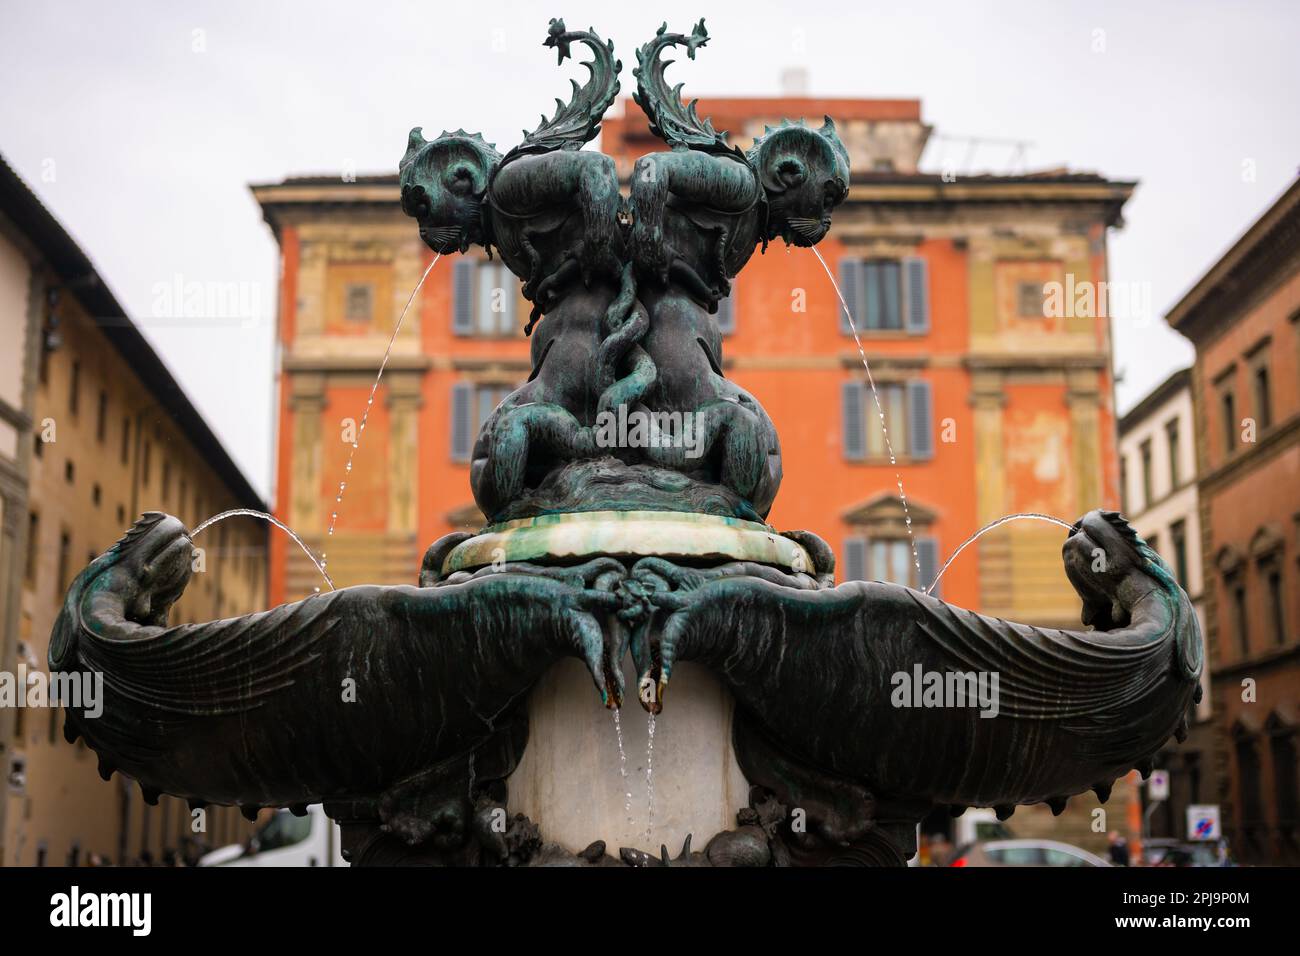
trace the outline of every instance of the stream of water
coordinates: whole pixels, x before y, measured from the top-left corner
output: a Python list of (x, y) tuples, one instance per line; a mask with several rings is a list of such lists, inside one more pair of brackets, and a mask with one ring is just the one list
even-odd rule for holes
[(949, 557), (945, 562), (929, 587), (925, 588), (925, 593), (930, 594), (953, 561), (969, 546), (986, 533), (1012, 521), (1029, 519), (1038, 520), (1058, 525), (1069, 530), (1073, 526), (1066, 522), (1053, 516), (1039, 513), (1018, 513), (1001, 517), (979, 529), (965, 540)]
[(654, 823), (654, 796), (653, 773), (653, 756), (656, 725), (656, 716), (652, 713), (648, 713), (648, 731), (646, 773), (647, 817), (646, 836), (647, 842), (650, 841)]
[[(405, 318), (428, 276), (441, 257), (439, 252), (434, 257), (419, 279), (409, 296), (399, 316), (388, 342), (367, 400), (356, 435), (351, 444), (345, 468), (344, 478), (340, 480), (335, 499), (335, 508), (331, 514), (327, 535), (333, 537), (348, 479), (353, 469), (353, 461), (379, 386), (390, 358), (392, 350)], [(334, 583), (326, 571), (327, 555), (324, 551), (317, 557), (294, 530), (270, 514), (250, 509), (233, 509), (212, 516), (200, 523), (191, 533), (191, 538), (214, 523), (235, 516), (248, 516), (265, 520), (287, 533), (309, 558), (320, 573), (331, 590), (335, 589)], [(316, 587), (314, 592), (319, 593), (320, 588)]]
[(626, 753), (624, 745), (624, 740), (621, 728), (621, 709), (616, 707), (611, 710), (616, 732), (619, 756), (620, 773), (625, 794), (625, 810), (627, 822), (631, 824), (633, 819), (631, 803), (632, 795), (628, 778)]
[(831, 270), (815, 246), (810, 246), (810, 251), (815, 255), (831, 283), (848, 319), (849, 325), (862, 363), (864, 367), (881, 427), (885, 446), (891, 466), (895, 469), (895, 480), (901, 502), (918, 583), (920, 583), (921, 566), (906, 495), (890, 437), (885, 415), (867, 357), (853, 315)]
[(339, 482), (335, 500), (335, 508), (332, 512), (326, 536), (333, 536), (335, 530), (348, 480), (352, 471), (354, 458), (367, 425), (369, 415), (379, 386), (390, 358), (391, 352), (400, 331), (406, 315), (428, 276), (441, 257), (441, 253), (437, 253), (432, 260), (413, 289), (396, 323), (387, 345), (364, 409), (357, 433), (351, 445), (345, 467), (344, 477)]
[[(265, 520), (286, 533), (303, 551), (319, 571), (331, 590), (335, 589), (333, 582), (325, 569), (323, 558), (318, 559), (297, 533), (285, 524), (270, 514), (252, 509), (237, 508), (225, 511), (212, 516), (202, 522), (190, 532), (191, 539), (213, 524), (234, 516), (246, 516)], [(319, 593), (319, 586), (315, 589)]]
[[(905, 491), (876, 384), (853, 315), (831, 270), (816, 247), (810, 248), (821, 264), (845, 313), (870, 386), (885, 445), (902, 505), (914, 563), (919, 578), (921, 567)], [(343, 477), (339, 482), (326, 536), (334, 535), (348, 481), (353, 470), (354, 460), (376, 395), (404, 320), (425, 281), (440, 258), (440, 254), (434, 257), (416, 284), (399, 316), (388, 342), (346, 461)], [(264, 520), (286, 533), (309, 558), (331, 590), (336, 588), (326, 569), (326, 553), (317, 557), (294, 530), (272, 515), (251, 509), (236, 508), (213, 515), (196, 526), (190, 534), (192, 539), (212, 525), (230, 517), (246, 516)], [(1023, 513), (1004, 516), (976, 531), (950, 555), (924, 593), (930, 594), (949, 567), (962, 552), (984, 534), (1010, 521), (1030, 519), (1040, 520), (1071, 528), (1068, 523), (1049, 515), (1034, 513)], [(654, 822), (654, 795), (653, 764), (656, 717), (651, 712), (648, 716), (648, 731), (645, 773), (647, 810), (646, 839), (651, 841)], [(612, 711), (619, 755), (619, 770), (625, 797), (625, 810), (628, 822), (632, 823), (632, 793), (630, 787), (620, 710), (616, 708)]]

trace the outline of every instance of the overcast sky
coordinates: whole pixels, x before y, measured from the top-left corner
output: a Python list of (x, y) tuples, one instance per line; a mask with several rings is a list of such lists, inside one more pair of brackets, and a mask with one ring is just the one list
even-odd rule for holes
[[(703, 14), (713, 39), (695, 61), (674, 69), (689, 95), (779, 94), (783, 69), (806, 67), (813, 95), (921, 98), (924, 117), (940, 135), (1028, 140), (1027, 168), (1063, 166), (1141, 182), (1110, 247), (1112, 281), (1149, 283), (1154, 316), (1161, 316), (1293, 178), (1300, 158), (1299, 2), (878, 3), (842, 0), (788, 4), (702, 0), (648, 4), (484, 2), (469, 4), (369, 2), (73, 3), (45, 1), (7, 5), (0, 36), (0, 151), (85, 249), (258, 489), (271, 491), (273, 329), (278, 250), (246, 185), (304, 173), (392, 172), (412, 126), (478, 129), (505, 151), (581, 70), (555, 68), (554, 53), (541, 47), (550, 15), (614, 39), (628, 93), (635, 50), (664, 20), (683, 33)], [(1190, 347), (1159, 321), (1115, 324), (1121, 410), (1191, 358)], [(253, 321), (158, 320), (159, 289), (181, 282), (242, 283)], [(936, 139), (922, 164), (934, 171), (966, 159), (965, 146)], [(1011, 172), (1012, 148), (984, 146), (972, 166), (993, 172)]]

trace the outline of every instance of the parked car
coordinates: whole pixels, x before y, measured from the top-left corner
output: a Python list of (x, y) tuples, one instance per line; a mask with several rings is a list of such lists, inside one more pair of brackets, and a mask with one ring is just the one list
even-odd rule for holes
[(955, 867), (1028, 866), (1085, 867), (1089, 866), (1108, 867), (1110, 863), (1090, 852), (1069, 844), (1048, 840), (1015, 839), (1011, 840), (995, 840), (969, 844), (958, 850), (949, 865)]
[(1165, 838), (1154, 838), (1143, 841), (1143, 860), (1146, 866), (1175, 867), (1205, 867), (1234, 866), (1225, 843), (1221, 841), (1191, 842)]
[(280, 809), (243, 844), (233, 844), (212, 850), (199, 859), (198, 866), (346, 866), (341, 854), (341, 839), (338, 826), (326, 816), (321, 805), (309, 805), (307, 815), (298, 818), (286, 809)]

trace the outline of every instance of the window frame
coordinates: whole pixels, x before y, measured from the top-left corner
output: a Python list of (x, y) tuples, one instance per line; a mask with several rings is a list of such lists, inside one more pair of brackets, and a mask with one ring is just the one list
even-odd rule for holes
[[(500, 260), (461, 257), (453, 265), (450, 324), (453, 335), (459, 338), (485, 340), (500, 340), (520, 337), (522, 333), (519, 320), (521, 304), (518, 280)], [(505, 292), (505, 301), (508, 307), (499, 312), (492, 309), (491, 296), (498, 288)], [(487, 316), (495, 316), (494, 321), (484, 321)], [(485, 290), (489, 296), (484, 300)]]
[[(375, 315), (375, 283), (366, 281), (350, 281), (343, 284), (343, 300), (342, 318), (345, 323), (363, 326), (373, 323)], [(364, 316), (353, 314), (354, 294), (359, 292), (364, 292), (366, 300), (366, 311)]]
[(1142, 511), (1146, 511), (1151, 507), (1154, 501), (1154, 479), (1152, 474), (1154, 455), (1152, 438), (1147, 438), (1139, 443), (1139, 460), (1141, 468), (1140, 478), (1143, 497)]
[[(889, 464), (891, 449), (896, 463), (921, 463), (933, 461), (936, 453), (934, 438), (935, 424), (933, 381), (923, 375), (877, 379), (873, 395), (870, 380), (853, 376), (841, 382), (840, 421), (841, 456), (845, 461), (870, 465)], [(884, 413), (887, 439), (883, 431), (874, 427)], [(883, 397), (887, 392), (898, 397), (887, 401)]]
[[(841, 334), (848, 336), (855, 334), (894, 337), (928, 335), (931, 329), (929, 267), (928, 260), (922, 255), (845, 255), (837, 262), (839, 291), (843, 298), (837, 309)], [(897, 314), (897, 324), (885, 325), (891, 303)], [(892, 282), (880, 274), (884, 269), (895, 273)], [(873, 314), (879, 317), (876, 323), (872, 323)]]
[(1181, 486), (1181, 419), (1176, 416), (1167, 421), (1164, 426), (1169, 469), (1170, 489), (1175, 490)]
[(1186, 519), (1180, 519), (1171, 523), (1169, 531), (1174, 560), (1174, 571), (1179, 585), (1185, 589), (1190, 585), (1187, 579), (1188, 570), (1187, 537), (1187, 524)]

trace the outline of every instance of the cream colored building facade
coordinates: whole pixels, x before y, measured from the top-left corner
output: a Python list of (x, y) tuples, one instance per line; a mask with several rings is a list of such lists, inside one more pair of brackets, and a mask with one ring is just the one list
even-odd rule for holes
[[(1140, 535), (1164, 558), (1191, 599), (1204, 634), (1206, 629), (1195, 425), (1191, 369), (1182, 369), (1172, 374), (1119, 420), (1121, 491), (1125, 514)], [(1209, 692), (1212, 661), (1208, 660), (1201, 679), (1203, 696), (1189, 717), (1189, 738), (1180, 744), (1171, 739), (1156, 758), (1157, 768), (1169, 773), (1170, 797), (1153, 806), (1147, 801), (1148, 836), (1186, 838), (1186, 809), (1189, 804), (1211, 803), (1212, 704)]]
[(1195, 427), (1189, 368), (1174, 373), (1120, 420), (1121, 494), (1125, 513), (1141, 536), (1164, 557), (1199, 610), (1203, 587), (1202, 565), (1199, 556), (1200, 528), (1198, 508)]
[[(15, 510), (6, 496), (0, 571), (7, 571), (4, 626), (0, 669), (12, 675), (46, 669), (49, 634), (69, 582), (89, 561), (116, 542), (141, 512), (161, 509), (191, 525), (231, 506), (263, 509), (261, 501), (76, 244), (9, 168), (0, 162), (0, 321), (6, 340), (27, 343), (19, 363), (6, 351), (0, 366), (0, 410), (16, 406), (23, 415), (6, 414), (19, 471), (26, 475), (26, 496)], [(0, 796), (0, 860), (6, 865), (85, 864), (92, 854), (116, 862), (143, 858), (158, 861), (190, 840), (213, 847), (242, 837), (247, 827), (236, 808), (208, 809), (203, 833), (194, 833), (185, 802), (165, 796), (157, 807), (145, 805), (139, 787), (119, 774), (104, 782), (92, 751), (64, 740), (62, 713), (54, 708), (0, 707), (0, 747), (6, 776)], [(203, 568), (171, 613), (172, 623), (206, 620), (264, 609), (267, 577), (265, 525), (244, 519), (222, 523), (205, 532)], [(9, 464), (0, 434), (0, 470)]]

